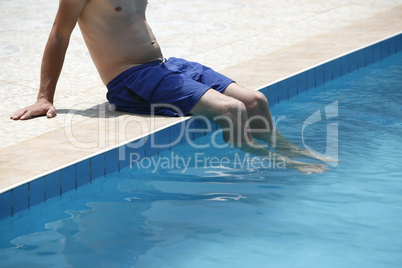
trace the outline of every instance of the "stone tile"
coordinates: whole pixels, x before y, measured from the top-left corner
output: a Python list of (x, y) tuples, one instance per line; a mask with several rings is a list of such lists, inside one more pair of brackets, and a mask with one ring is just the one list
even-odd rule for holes
[[(208, 0), (195, 1), (179, 0), (155, 0), (150, 2), (148, 9), (148, 20), (161, 45), (166, 57), (177, 56), (201, 62), (231, 77), (241, 84), (254, 89), (275, 81), (289, 75), (401, 31), (402, 27), (402, 4), (400, 0), (320, 1), (313, 0), (287, 1), (259, 0), (216, 1)], [(43, 51), (57, 8), (57, 1), (34, 0), (0, 1), (0, 12), (5, 15), (0, 18), (0, 100), (2, 104), (0, 114), (0, 191), (6, 187), (66, 164), (116, 146), (125, 141), (132, 140), (172, 123), (179, 122), (179, 118), (158, 117), (155, 121), (148, 116), (132, 115), (109, 110), (105, 97), (106, 91), (89, 56), (78, 27), (73, 32), (55, 97), (55, 105), (59, 113), (53, 120), (42, 117), (24, 121), (11, 121), (8, 116), (19, 107), (23, 107), (35, 101), (39, 82), (40, 65)], [(171, 19), (182, 18), (182, 10), (186, 10), (189, 19)]]

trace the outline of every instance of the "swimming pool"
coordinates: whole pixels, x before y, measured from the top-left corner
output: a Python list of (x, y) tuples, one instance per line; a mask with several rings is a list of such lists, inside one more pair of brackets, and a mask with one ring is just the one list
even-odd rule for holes
[[(399, 230), (402, 225), (402, 169), (400, 164), (401, 154), (397, 147), (402, 145), (401, 109), (402, 105), (402, 52), (389, 58), (303, 93), (289, 102), (282, 101), (271, 109), (274, 117), (287, 116), (278, 122), (278, 128), (292, 141), (322, 153), (327, 149), (327, 126), (337, 127), (340, 163), (324, 174), (304, 175), (292, 170), (273, 169), (264, 164), (246, 158), (245, 154), (231, 148), (218, 149), (206, 148), (194, 150), (187, 144), (163, 152), (153, 159), (190, 159), (188, 166), (157, 165), (151, 160), (138, 165), (135, 170), (126, 169), (97, 180), (90, 184), (22, 212), (11, 218), (0, 221), (1, 235), (0, 265), (34, 263), (38, 266), (44, 265), (65, 266), (204, 267), (339, 267), (350, 266), (373, 267), (397, 267), (402, 260), (402, 235)], [(209, 144), (212, 133), (196, 140), (195, 144)], [(320, 120), (307, 120), (320, 110)], [(217, 144), (224, 143), (216, 136)]]

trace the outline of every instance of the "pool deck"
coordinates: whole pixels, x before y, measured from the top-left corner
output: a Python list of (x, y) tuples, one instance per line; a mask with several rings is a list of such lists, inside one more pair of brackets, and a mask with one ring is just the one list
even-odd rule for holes
[[(194, 2), (186, 0), (162, 1), (150, 1), (148, 8), (148, 20), (162, 48), (165, 57), (176, 56), (203, 63), (228, 76), (247, 87), (256, 89), (314, 65), (398, 33), (402, 31), (402, 1), (319, 1), (315, 0), (293, 1), (275, 1), (271, 0), (257, 1), (244, 0), (234, 1), (218, 1), (206, 0)], [(31, 0), (0, 1), (0, 28), (2, 32), (0, 36), (0, 95), (2, 106), (0, 114), (0, 193), (48, 172), (145, 135), (151, 131), (179, 122), (178, 118), (159, 117), (152, 121), (150, 117), (111, 111), (105, 97), (106, 90), (92, 63), (77, 26), (73, 33), (62, 74), (59, 81), (54, 103), (58, 111), (57, 117), (50, 119), (42, 117), (24, 121), (14, 121), (9, 119), (10, 114), (16, 109), (33, 103), (36, 99), (41, 57), (59, 1)], [(183, 9), (187, 15), (187, 19), (183, 18)]]

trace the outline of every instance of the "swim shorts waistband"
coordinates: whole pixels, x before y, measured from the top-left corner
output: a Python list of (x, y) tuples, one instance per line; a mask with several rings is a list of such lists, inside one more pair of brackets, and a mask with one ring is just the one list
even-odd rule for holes
[(150, 66), (154, 66), (165, 63), (166, 59), (163, 58), (152, 62), (146, 63), (139, 65), (135, 66), (124, 71), (117, 76), (108, 83), (106, 87), (109, 89), (115, 86), (120, 83), (120, 81), (124, 80), (126, 77), (134, 71), (142, 69)]

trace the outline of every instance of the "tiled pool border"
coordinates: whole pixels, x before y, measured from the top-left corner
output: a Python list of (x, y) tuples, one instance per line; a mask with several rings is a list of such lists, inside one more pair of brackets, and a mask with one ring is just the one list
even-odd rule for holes
[[(0, 194), (0, 219), (12, 216), (37, 204), (44, 202), (49, 199), (63, 194), (102, 177), (120, 170), (129, 166), (129, 153), (137, 153), (142, 157), (150, 157), (158, 154), (165, 150), (172, 150), (171, 142), (176, 141), (179, 145), (183, 140), (182, 130), (190, 129), (201, 130), (192, 132), (192, 140), (213, 130), (205, 128), (205, 122), (199, 119), (192, 119), (187, 117), (179, 122), (164, 127), (149, 134), (124, 143), (114, 148), (105, 150), (57, 169), (49, 171), (22, 183), (2, 190)], [(302, 92), (324, 84), (330, 81), (381, 60), (402, 50), (402, 32), (394, 35), (311, 67), (257, 89), (263, 93), (268, 99), (271, 107), (283, 101), (288, 100)], [(150, 146), (153, 139), (160, 145), (166, 143), (165, 149), (157, 149)], [(119, 152), (125, 152), (125, 160), (119, 160)]]

